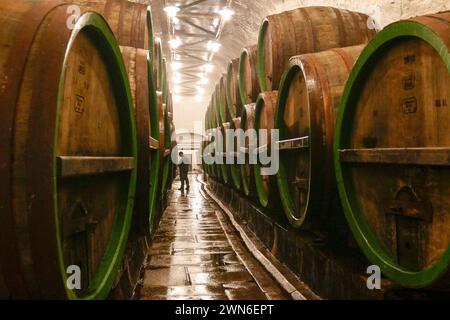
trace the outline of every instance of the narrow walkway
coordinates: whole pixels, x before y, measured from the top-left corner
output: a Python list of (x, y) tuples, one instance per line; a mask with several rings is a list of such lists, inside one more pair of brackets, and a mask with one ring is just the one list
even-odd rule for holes
[(201, 184), (195, 180), (195, 176), (190, 176), (191, 190), (189, 194), (184, 194), (179, 191), (180, 182), (176, 181), (173, 187), (175, 190), (150, 248), (140, 295), (141, 300), (249, 300), (290, 299), (290, 297), (266, 271), (245, 247), (236, 231), (223, 213), (216, 205), (201, 189)]

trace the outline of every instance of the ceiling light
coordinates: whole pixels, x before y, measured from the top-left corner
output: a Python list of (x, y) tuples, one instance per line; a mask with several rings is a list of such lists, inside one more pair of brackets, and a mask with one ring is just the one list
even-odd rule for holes
[(172, 21), (174, 24), (178, 24), (180, 22), (179, 18), (175, 17), (172, 17)]
[(198, 83), (199, 84), (201, 85), (208, 84), (208, 78), (204, 77), (202, 77)]
[(176, 85), (177, 84), (181, 82), (181, 78), (180, 74), (176, 73), (173, 75), (173, 81)]
[(175, 71), (179, 70), (181, 68), (182, 64), (179, 62), (172, 62), (171, 65), (172, 70)]
[(171, 18), (176, 17), (177, 14), (180, 10), (181, 9), (175, 6), (168, 6), (164, 8), (165, 13), (166, 11), (167, 16)]
[(208, 41), (207, 45), (207, 49), (210, 51), (214, 52), (218, 52), (221, 46), (221, 44), (217, 42), (212, 41)]
[(214, 67), (214, 65), (210, 64), (206, 64), (202, 67), (204, 71), (204, 72), (209, 73), (213, 71)]
[(235, 13), (234, 11), (228, 8), (224, 8), (218, 12), (221, 16), (224, 21), (227, 21), (231, 19), (231, 18)]
[(220, 19), (219, 18), (215, 18), (213, 21), (213, 25), (216, 29), (217, 28), (220, 22)]
[(172, 39), (168, 42), (172, 49), (176, 49), (177, 48), (182, 44), (180, 39), (178, 37), (174, 39)]

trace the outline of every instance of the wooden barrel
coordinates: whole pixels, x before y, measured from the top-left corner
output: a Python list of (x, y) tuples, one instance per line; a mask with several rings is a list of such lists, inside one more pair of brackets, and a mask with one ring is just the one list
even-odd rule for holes
[[(237, 163), (237, 159), (235, 156), (238, 150), (237, 149), (238, 140), (236, 134), (235, 136), (236, 128), (234, 122), (223, 123), (224, 130), (230, 130), (224, 133), (224, 149), (227, 155), (234, 163), (226, 163), (227, 170), (231, 179), (230, 183), (237, 191), (241, 190), (241, 184), (240, 167)], [(232, 143), (234, 147), (231, 146)], [(230, 155), (229, 153), (234, 153)], [(224, 163), (226, 160), (224, 158)]]
[[(167, 104), (163, 104), (164, 108), (162, 111), (163, 113), (162, 125), (163, 127), (163, 142), (164, 140), (163, 148), (164, 152), (163, 156), (161, 188), (160, 189), (162, 199), (167, 193), (167, 188), (170, 187), (170, 171), (172, 162), (171, 153), (172, 146), (171, 133), (171, 128), (172, 118), (171, 120), (172, 115), (169, 111)], [(167, 102), (169, 95), (167, 92)]]
[(153, 30), (151, 26), (151, 19), (149, 10), (147, 5), (125, 0), (63, 0), (66, 2), (80, 6), (81, 12), (94, 11), (102, 15), (105, 19), (116, 37), (119, 45), (124, 46), (134, 47), (142, 49), (149, 49), (152, 42), (153, 34)]
[[(98, 299), (106, 297), (112, 285), (124, 252), (132, 216), (136, 183), (137, 143), (132, 98), (125, 67), (114, 37), (103, 18), (96, 13), (88, 13), (80, 17), (74, 30), (66, 28), (67, 6), (54, 1), (1, 1), (0, 10), (9, 14), (0, 16), (1, 25), (9, 27), (0, 29), (0, 63), (3, 82), (0, 93), (0, 115), (2, 122), (0, 129), (0, 178), (3, 183), (0, 190), (0, 224), (2, 228), (0, 235), (0, 263), (12, 298), (85, 299)], [(67, 288), (67, 267), (77, 265), (81, 270), (81, 290)]]
[[(266, 140), (268, 150), (270, 150), (271, 144), (271, 130), (274, 129), (274, 120), (277, 108), (278, 91), (273, 91), (269, 92), (264, 92), (260, 94), (255, 106), (254, 124), (254, 128), (258, 133), (261, 128), (267, 130)], [(278, 204), (278, 194), (276, 178), (274, 175), (262, 175), (260, 170), (264, 167), (260, 163), (259, 154), (258, 156), (258, 162), (253, 167), (255, 183), (259, 201), (262, 206), (273, 208)], [(259, 134), (258, 135), (258, 147), (264, 147), (264, 145), (260, 139)], [(268, 151), (267, 154), (271, 154)]]
[[(215, 100), (215, 105), (212, 110), (213, 110), (213, 117), (212, 115), (213, 121), (213, 126), (212, 128), (213, 132), (220, 130), (221, 120), (220, 112), (219, 108), (220, 102), (220, 84), (217, 84), (216, 87), (215, 93), (213, 99), (214, 102)], [(215, 162), (213, 166), (215, 171), (217, 180), (222, 181), (223, 181), (222, 171), (220, 165), (221, 164), (216, 163)], [(221, 152), (221, 150), (217, 150), (215, 151)]]
[[(213, 127), (212, 122), (212, 108), (213, 96), (212, 98), (206, 113), (205, 126), (205, 137), (203, 142), (202, 155), (206, 156), (205, 150), (207, 146), (211, 143), (210, 129)], [(209, 176), (213, 176), (214, 174), (213, 169), (213, 165), (209, 163), (206, 163), (206, 161), (203, 161), (204, 170)]]
[(257, 73), (257, 46), (256, 45), (244, 49), (241, 54), (240, 59), (238, 72), (239, 90), (241, 100), (244, 105), (256, 102), (259, 94), (261, 92)]
[(231, 118), (235, 118), (240, 115), (243, 106), (241, 100), (239, 90), (238, 72), (239, 64), (239, 58), (238, 58), (231, 61), (228, 66), (226, 79), (227, 99), (228, 112), (229, 112)]
[(217, 96), (216, 94), (217, 103), (216, 107), (218, 112), (219, 120), (219, 126), (223, 123), (227, 122), (231, 120), (227, 105), (227, 86), (226, 75), (223, 75), (220, 80), (219, 84), (216, 88)]
[[(171, 134), (171, 150), (173, 151), (174, 149), (177, 150), (176, 131), (176, 128), (172, 120), (171, 125), (171, 130), (170, 128)], [(168, 186), (168, 189), (170, 189), (176, 177), (177, 173), (177, 164), (173, 162), (171, 162), (171, 171), (170, 186)]]
[(167, 59), (165, 58), (164, 57), (162, 63), (161, 80), (162, 86), (161, 90), (163, 97), (163, 102), (165, 105), (164, 111), (166, 110), (168, 102), (169, 96), (168, 76), (167, 73)]
[(137, 180), (135, 213), (133, 219), (137, 228), (140, 233), (145, 235), (149, 233), (150, 227), (150, 218), (154, 210), (150, 205), (150, 158), (149, 138), (151, 133), (150, 128), (151, 121), (150, 116), (150, 89), (149, 72), (150, 68), (149, 51), (131, 47), (120, 47), (127, 71), (134, 103), (134, 108), (137, 128), (138, 150), (138, 173)]
[(226, 165), (225, 160), (226, 162), (225, 154), (226, 156), (226, 130), (230, 128), (230, 124), (228, 123), (223, 123), (215, 130), (217, 130), (219, 135), (222, 142), (222, 148), (218, 150), (220, 154), (221, 158), (221, 163), (218, 164), (219, 173), (222, 181), (226, 184), (230, 186), (233, 184), (232, 180), (230, 167)]
[(154, 48), (153, 53), (154, 51), (153, 70), (153, 76), (155, 88), (155, 90), (160, 91), (162, 91), (163, 87), (163, 57), (161, 40), (159, 38), (155, 38), (154, 41)]
[[(217, 101), (217, 94), (216, 90), (213, 94), (212, 99), (210, 123), (210, 128), (212, 136), (211, 139), (214, 139), (214, 133), (216, 129), (218, 126), (218, 120)], [(211, 164), (211, 169), (213, 177), (217, 180), (220, 180), (220, 171), (218, 166), (216, 163), (212, 163), (214, 164)]]
[(159, 168), (160, 172), (158, 186), (159, 193), (164, 183), (165, 178), (163, 174), (164, 162), (166, 146), (165, 123), (165, 105), (163, 101), (164, 98), (162, 92), (157, 91), (157, 95), (158, 99), (157, 101), (157, 105), (159, 117), (158, 120), (159, 120), (158, 124), (159, 130), (159, 161), (160, 166)]
[(305, 7), (270, 16), (264, 20), (260, 29), (258, 43), (258, 78), (262, 91), (277, 90), (285, 67), (291, 57), (299, 54), (318, 52), (334, 48), (352, 46), (366, 43), (374, 36), (375, 31), (367, 28), (368, 15), (329, 7)]
[(384, 274), (406, 287), (449, 287), (450, 283), (450, 167), (450, 11), (421, 17), (395, 23), (387, 27), (369, 43), (356, 63), (345, 88), (337, 122), (334, 154), (338, 187), (347, 220), (361, 248), (373, 263), (380, 266)]
[(332, 147), (336, 117), (342, 92), (352, 67), (362, 50), (363, 45), (339, 49), (334, 49), (313, 54), (308, 54), (292, 57), (282, 80), (280, 87), (277, 113), (275, 117), (275, 128), (279, 129), (280, 168), (277, 177), (279, 191), (284, 210), (290, 222), (294, 227), (315, 228), (321, 228), (326, 226), (333, 211), (336, 212), (338, 206), (332, 205), (332, 200), (337, 198), (334, 175)]
[[(254, 178), (253, 165), (250, 161), (250, 157), (247, 151), (245, 164), (240, 166), (241, 173), (242, 189), (245, 195), (254, 198), (256, 197), (256, 187)], [(245, 105), (241, 114), (240, 120), (238, 120), (241, 129), (245, 132), (254, 129), (254, 121), (255, 103), (250, 103), (252, 104)], [(251, 142), (256, 145), (257, 141), (253, 141), (246, 135), (244, 143), (244, 147), (248, 150), (252, 150)], [(236, 121), (236, 129), (240, 128), (239, 127)]]

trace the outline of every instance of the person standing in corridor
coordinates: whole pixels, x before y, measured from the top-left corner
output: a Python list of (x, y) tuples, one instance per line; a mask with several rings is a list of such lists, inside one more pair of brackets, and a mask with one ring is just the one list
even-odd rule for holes
[(188, 192), (190, 187), (189, 182), (188, 173), (189, 169), (189, 165), (187, 160), (184, 156), (183, 152), (180, 152), (179, 155), (180, 159), (178, 164), (181, 183), (181, 188), (178, 190), (184, 191), (184, 187), (186, 182), (186, 191)]

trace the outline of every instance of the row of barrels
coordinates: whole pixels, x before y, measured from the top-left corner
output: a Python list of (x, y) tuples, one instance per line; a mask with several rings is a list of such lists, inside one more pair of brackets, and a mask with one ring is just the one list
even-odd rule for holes
[[(238, 129), (279, 129), (279, 135), (275, 148), (279, 154), (279, 169), (276, 175), (262, 175), (260, 161), (250, 165), (248, 154), (244, 165), (204, 164), (204, 170), (212, 178), (227, 184), (251, 198), (273, 213), (282, 211), (294, 228), (309, 230), (332, 230), (337, 228), (333, 221), (345, 220), (362, 250), (371, 262), (381, 267), (384, 274), (401, 285), (413, 288), (449, 289), (450, 283), (450, 126), (450, 92), (448, 84), (450, 80), (450, 12), (442, 12), (393, 23), (377, 34), (366, 26), (367, 17), (361, 14), (333, 8), (311, 7), (302, 8), (268, 17), (262, 23), (257, 46), (244, 49), (239, 60), (234, 60), (216, 88), (206, 114), (205, 127), (212, 136), (213, 130)], [(249, 150), (249, 141), (246, 136), (244, 150)], [(265, 146), (259, 140), (256, 151)], [(226, 155), (226, 140), (222, 152)], [(240, 145), (233, 152), (239, 153)]]
[(153, 36), (151, 10), (145, 5), (124, 0), (71, 1), (37, 0), (14, 1), (5, 0), (0, 3), (1, 18), (0, 43), (1, 88), (0, 94), (0, 295), (8, 298), (99, 299), (107, 297), (115, 280), (130, 237), (149, 235), (154, 229), (163, 209), (163, 201), (175, 173), (169, 158), (173, 143), (172, 101), (164, 71), (165, 66), (160, 43)]

